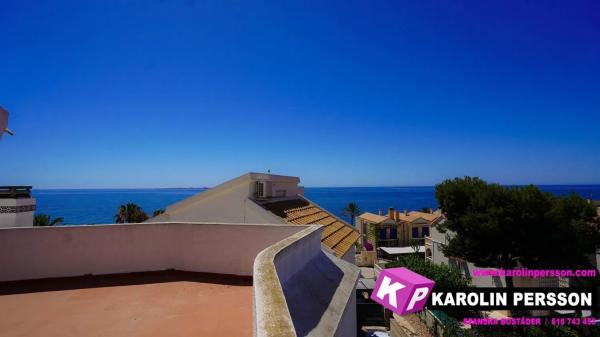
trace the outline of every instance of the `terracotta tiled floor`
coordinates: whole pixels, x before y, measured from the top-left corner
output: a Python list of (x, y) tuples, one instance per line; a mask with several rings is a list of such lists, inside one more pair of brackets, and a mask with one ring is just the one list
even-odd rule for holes
[(150, 273), (150, 275), (131, 274), (101, 281), (93, 277), (57, 280), (15, 282), (0, 284), (0, 313), (0, 336), (208, 336), (252, 336), (252, 292), (251, 281), (227, 277), (227, 282), (219, 283), (219, 276), (202, 274), (191, 277), (172, 276)]

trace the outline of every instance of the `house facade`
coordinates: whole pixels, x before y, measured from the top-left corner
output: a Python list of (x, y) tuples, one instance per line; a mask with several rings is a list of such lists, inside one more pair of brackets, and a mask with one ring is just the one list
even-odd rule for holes
[(146, 222), (170, 222), (174, 221), (183, 222), (221, 222), (271, 224), (323, 225), (322, 238), (322, 245), (336, 256), (354, 264), (355, 256), (355, 250), (354, 243), (359, 239), (359, 233), (343, 220), (308, 199), (304, 197), (304, 189), (300, 184), (300, 179), (296, 177), (251, 172), (230, 180), (219, 185), (169, 206), (164, 213), (150, 219)]
[(381, 247), (404, 247), (409, 246), (415, 243), (422, 245), (425, 237), (429, 235), (432, 226), (444, 218), (440, 211), (431, 212), (431, 213), (416, 211), (406, 211), (401, 212), (390, 207), (387, 215), (368, 213), (361, 214), (357, 219), (357, 223), (360, 233), (363, 247), (373, 246), (375, 250)]

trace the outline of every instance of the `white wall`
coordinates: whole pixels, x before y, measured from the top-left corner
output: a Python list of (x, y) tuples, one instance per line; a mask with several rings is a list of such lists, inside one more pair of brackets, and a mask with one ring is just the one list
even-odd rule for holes
[(252, 275), (255, 256), (263, 249), (306, 228), (298, 225), (203, 224), (167, 223), (147, 224), (76, 226), (14, 228), (0, 228), (0, 281), (76, 276), (88, 274), (106, 274), (151, 271), (174, 269), (189, 271), (241, 275)]
[(250, 179), (235, 179), (214, 189), (206, 191), (174, 205), (168, 208), (164, 214), (150, 219), (146, 222), (216, 222), (239, 223), (272, 224), (285, 223), (282, 219), (269, 212), (247, 198), (250, 192)]
[[(24, 212), (20, 211), (11, 211), (7, 212), (0, 209), (0, 228), (13, 227), (28, 227), (33, 226), (34, 210), (29, 211)], [(32, 198), (22, 198), (16, 199), (0, 199), (0, 208), (11, 208), (19, 207), (34, 206), (35, 210), (36, 199)]]
[[(447, 244), (447, 238), (446, 233), (440, 233), (433, 225), (430, 229), (430, 234), (432, 245), (431, 244), (432, 254), (432, 262), (436, 264), (444, 264), (458, 269), (465, 275), (471, 276), (471, 283), (477, 287), (505, 287), (506, 283), (504, 277), (495, 276), (495, 277), (488, 276), (482, 277), (473, 277), (473, 271), (476, 267), (473, 263), (454, 259), (446, 257), (442, 251), (442, 247)], [(479, 269), (492, 270), (495, 268), (481, 268)]]
[(296, 182), (278, 181), (274, 181), (271, 185), (272, 192), (271, 196), (274, 197), (278, 197), (278, 191), (284, 191), (285, 195), (285, 197), (291, 197), (300, 194), (300, 191)]
[(356, 264), (356, 249), (354, 245), (342, 256), (342, 259), (350, 263), (355, 264)]
[[(306, 229), (268, 248), (260, 253), (255, 262), (254, 287), (254, 298), (256, 325), (255, 336), (266, 337), (297, 336), (295, 335), (353, 337), (356, 333), (356, 319), (355, 286), (359, 276), (359, 269), (354, 265), (339, 259), (321, 249), (321, 240), (322, 227), (313, 225)], [(320, 316), (314, 317), (315, 313)]]

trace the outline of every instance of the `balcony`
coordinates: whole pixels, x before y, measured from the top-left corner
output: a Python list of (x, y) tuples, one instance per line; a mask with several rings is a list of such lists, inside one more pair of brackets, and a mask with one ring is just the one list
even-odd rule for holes
[(31, 196), (31, 186), (0, 186), (0, 199), (11, 199), (26, 198), (30, 198)]
[(399, 245), (399, 240), (397, 239), (379, 239), (377, 242), (377, 247), (398, 247)]

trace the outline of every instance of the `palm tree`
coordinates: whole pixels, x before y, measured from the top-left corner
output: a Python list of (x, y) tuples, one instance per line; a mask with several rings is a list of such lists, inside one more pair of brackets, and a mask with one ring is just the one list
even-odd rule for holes
[(34, 221), (33, 226), (40, 226), (42, 227), (60, 225), (64, 221), (64, 217), (59, 217), (52, 219), (52, 217), (48, 215), (44, 214), (36, 214), (34, 217)]
[(351, 223), (354, 227), (355, 223), (355, 219), (359, 214), (360, 216), (360, 211), (357, 204), (354, 202), (349, 202), (346, 207), (342, 210), (342, 214), (346, 215), (350, 217)]
[(154, 211), (152, 215), (152, 217), (155, 217), (166, 212), (165, 211), (164, 209), (158, 209)]
[(117, 213), (114, 217), (116, 223), (139, 223), (144, 221), (148, 219), (148, 217), (141, 207), (136, 204), (132, 203), (128, 203), (120, 206)]

